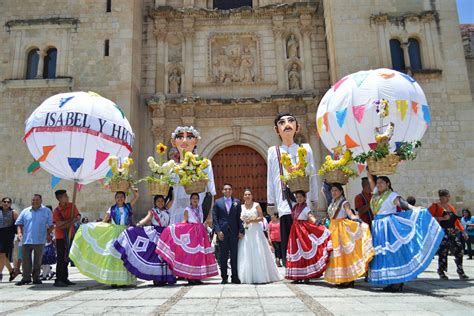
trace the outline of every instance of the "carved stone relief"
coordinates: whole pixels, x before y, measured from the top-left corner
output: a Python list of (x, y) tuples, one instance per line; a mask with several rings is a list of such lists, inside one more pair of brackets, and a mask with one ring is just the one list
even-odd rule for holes
[(300, 57), (299, 52), (299, 44), (298, 40), (293, 33), (288, 37), (286, 45), (287, 51), (287, 58), (298, 58)]
[(289, 90), (297, 90), (301, 89), (301, 77), (300, 70), (298, 64), (294, 63), (293, 63), (288, 73), (288, 76)]
[(182, 62), (182, 46), (180, 42), (178, 43), (169, 43), (168, 46), (168, 62), (176, 63), (181, 62)]
[(232, 33), (230, 34), (221, 34), (211, 36), (210, 41), (210, 78), (212, 82), (229, 84), (230, 83), (244, 83), (257, 82), (259, 70), (258, 65), (258, 50), (257, 37), (252, 34), (240, 34)]
[(181, 93), (181, 82), (182, 82), (181, 78), (181, 74), (178, 68), (173, 68), (171, 72), (168, 77), (169, 93), (172, 94), (177, 94)]

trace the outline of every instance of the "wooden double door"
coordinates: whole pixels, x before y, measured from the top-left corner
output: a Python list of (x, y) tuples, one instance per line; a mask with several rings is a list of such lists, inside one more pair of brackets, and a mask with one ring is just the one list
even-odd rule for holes
[(264, 158), (256, 151), (250, 147), (239, 145), (227, 147), (216, 153), (212, 159), (213, 170), (217, 193), (217, 198), (222, 197), (222, 190), (224, 183), (230, 183), (233, 187), (233, 196), (242, 200), (244, 191), (247, 187), (251, 189), (256, 202), (266, 204), (267, 170), (267, 164)]

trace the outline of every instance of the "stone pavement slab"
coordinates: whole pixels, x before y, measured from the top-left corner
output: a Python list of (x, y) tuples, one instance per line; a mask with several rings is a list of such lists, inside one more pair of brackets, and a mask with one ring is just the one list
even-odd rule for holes
[[(187, 282), (179, 281), (176, 285), (164, 287), (152, 287), (150, 282), (140, 281), (133, 287), (113, 289), (109, 286), (98, 283), (83, 276), (74, 268), (70, 269), (71, 279), (78, 285), (66, 288), (55, 288), (52, 281), (46, 281), (43, 285), (35, 286), (31, 285), (19, 287), (7, 282), (0, 283), (0, 315), (92, 315), (96, 314), (125, 315), (137, 314), (144, 315), (323, 315), (360, 315), (365, 316), (378, 315), (409, 316), (440, 315), (474, 315), (474, 281), (460, 281), (450, 261), (449, 281), (438, 279), (436, 272), (436, 260), (417, 280), (407, 283), (403, 293), (385, 293), (378, 287), (373, 287), (362, 280), (357, 280), (355, 288), (341, 289), (326, 283), (322, 279), (312, 280), (310, 284), (293, 284), (287, 281), (259, 285), (247, 284), (237, 285), (231, 284), (221, 285), (218, 277), (206, 280), (203, 286), (186, 286)], [(465, 260), (465, 272), (474, 278), (474, 260)], [(284, 276), (284, 270), (280, 268), (280, 274)]]

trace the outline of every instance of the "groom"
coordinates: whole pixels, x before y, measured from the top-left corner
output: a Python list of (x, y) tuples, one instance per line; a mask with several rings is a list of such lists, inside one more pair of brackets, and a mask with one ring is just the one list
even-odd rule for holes
[(223, 191), (224, 196), (215, 202), (212, 213), (213, 218), (214, 230), (218, 236), (219, 244), (219, 263), (221, 268), (222, 284), (228, 284), (227, 265), (230, 251), (231, 265), (231, 270), (232, 274), (231, 278), (231, 282), (235, 284), (239, 284), (241, 283), (238, 277), (237, 266), (238, 244), (238, 240), (243, 237), (244, 231), (243, 225), (240, 218), (241, 214), (241, 203), (239, 200), (232, 197), (232, 185), (228, 184), (224, 184)]

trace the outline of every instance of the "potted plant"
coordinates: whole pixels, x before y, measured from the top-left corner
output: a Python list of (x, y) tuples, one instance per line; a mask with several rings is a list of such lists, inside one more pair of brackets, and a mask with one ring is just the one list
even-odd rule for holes
[(318, 176), (324, 176), (328, 183), (334, 183), (347, 184), (350, 178), (357, 177), (357, 172), (352, 169), (348, 167), (352, 161), (352, 154), (350, 150), (346, 150), (341, 158), (334, 161), (330, 155), (325, 156), (325, 162), (321, 166), (318, 172)]
[(126, 158), (122, 160), (121, 158), (114, 156), (110, 156), (108, 160), (109, 165), (111, 166), (112, 176), (106, 178), (105, 184), (110, 187), (112, 192), (126, 192), (130, 189), (130, 184), (134, 182), (130, 173), (130, 167), (133, 163), (133, 158)]
[(302, 146), (300, 146), (297, 151), (298, 159), (298, 163), (293, 166), (290, 155), (287, 153), (283, 153), (281, 156), (281, 163), (287, 172), (287, 174), (281, 176), (281, 181), (285, 183), (289, 188), (291, 192), (301, 191), (308, 192), (309, 190), (309, 175), (306, 171), (307, 163), (306, 158), (307, 154), (307, 150)]
[(152, 172), (152, 175), (144, 178), (139, 181), (146, 181), (148, 186), (148, 191), (150, 195), (160, 195), (167, 196), (169, 191), (170, 186), (176, 184), (174, 177), (174, 169), (176, 165), (173, 160), (166, 161), (166, 154), (168, 147), (161, 143), (156, 146), (156, 152), (159, 158), (157, 163), (153, 156), (148, 157), (147, 162), (149, 167)]
[(209, 179), (208, 174), (204, 171), (209, 165), (209, 159), (201, 157), (190, 152), (186, 152), (184, 156), (184, 160), (175, 167), (175, 171), (179, 177), (179, 184), (183, 186), (187, 194), (198, 193), (205, 192)]

